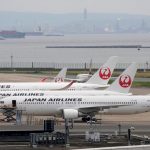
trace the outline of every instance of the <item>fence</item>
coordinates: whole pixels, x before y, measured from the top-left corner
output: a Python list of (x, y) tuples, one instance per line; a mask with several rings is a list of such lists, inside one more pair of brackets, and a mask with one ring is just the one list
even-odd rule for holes
[[(56, 69), (60, 69), (64, 67), (67, 67), (69, 69), (86, 69), (90, 68), (90, 63), (62, 63), (46, 62), (12, 62), (14, 63), (6, 62), (0, 62), (0, 69), (8, 69), (6, 68), (10, 69), (15, 68), (17, 69), (22, 68), (27, 68), (31, 69), (36, 68), (34, 69), (39, 68), (44, 68), (46, 69), (51, 68)], [(145, 70), (145, 69), (149, 70), (150, 68), (150, 63), (146, 62), (147, 63), (139, 63), (138, 65), (138, 69), (142, 69)], [(129, 65), (129, 63), (119, 63), (116, 65), (116, 69), (124, 69), (128, 67)], [(104, 63), (93, 63), (92, 66), (93, 69), (97, 69)]]

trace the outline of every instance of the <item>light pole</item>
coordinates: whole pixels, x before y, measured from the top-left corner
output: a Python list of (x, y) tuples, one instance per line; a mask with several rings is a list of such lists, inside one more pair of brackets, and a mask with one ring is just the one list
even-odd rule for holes
[(11, 69), (13, 69), (13, 55), (11, 53)]
[(146, 62), (146, 66), (147, 72), (149, 68), (148, 67), (149, 64), (147, 60)]

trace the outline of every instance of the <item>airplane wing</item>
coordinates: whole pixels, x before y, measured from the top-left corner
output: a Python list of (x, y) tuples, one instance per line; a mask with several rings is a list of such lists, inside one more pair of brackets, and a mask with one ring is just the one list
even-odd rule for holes
[[(83, 82), (83, 80), (81, 79), (74, 79), (68, 78), (64, 78), (65, 81), (70, 81)], [(44, 82), (49, 79), (56, 79), (56, 77), (46, 77), (40, 80), (42, 81), (39, 82)], [(64, 82), (64, 81), (63, 80), (63, 82)]]
[(57, 91), (62, 90), (66, 90), (70, 87), (71, 87), (72, 84), (76, 82), (76, 80), (75, 82), (74, 80), (69, 83), (69, 84), (62, 88), (58, 89), (56, 89)]
[[(58, 90), (62, 91), (60, 90), (66, 90), (71, 87), (72, 84), (76, 82), (77, 81), (73, 80), (71, 82), (64, 87), (59, 89), (56, 89), (53, 91), (57, 91), (55, 90), (60, 91)], [(47, 79), (46, 77), (45, 81)], [(43, 80), (42, 82), (44, 82)], [(52, 91), (51, 89), (50, 91)]]
[(84, 81), (81, 79), (76, 79), (68, 78), (64, 78), (64, 80), (69, 81), (73, 81), (80, 82)]
[(39, 82), (44, 82), (49, 78), (47, 77), (46, 77), (40, 80), (42, 81)]
[(115, 108), (122, 106), (129, 106), (127, 105), (105, 105), (101, 106), (97, 106), (89, 107), (79, 108), (78, 111), (86, 114), (91, 113), (95, 113), (102, 110), (106, 109)]
[(105, 109), (116, 108), (120, 106), (129, 106), (127, 105), (123, 105), (125, 104), (121, 105), (121, 104), (109, 105), (105, 104), (107, 105), (103, 104), (105, 105), (99, 105), (99, 106), (95, 104), (96, 105), (90, 106), (92, 105), (87, 106), (89, 105), (82, 107), (84, 106), (80, 107), (80, 105), (78, 108), (78, 106), (74, 108), (66, 108), (60, 109), (60, 112), (62, 112), (64, 118), (68, 118), (68, 119), (70, 118), (75, 119), (73, 118), (78, 118), (79, 116), (90, 115), (94, 115), (99, 112), (105, 110)]
[(41, 78), (41, 82), (44, 82), (49, 79), (54, 80), (56, 79), (56, 77), (48, 76), (50, 77), (46, 77), (42, 79)]

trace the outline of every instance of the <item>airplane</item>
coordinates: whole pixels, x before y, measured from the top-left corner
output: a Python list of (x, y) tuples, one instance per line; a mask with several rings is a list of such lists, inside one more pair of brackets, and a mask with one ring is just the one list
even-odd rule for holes
[[(71, 84), (73, 85), (69, 87), (68, 90), (84, 90), (99, 89), (103, 89), (109, 86), (108, 84), (107, 84), (111, 76), (117, 62), (118, 58), (117, 56), (112, 56), (114, 57), (110, 57), (106, 63), (101, 67), (100, 68), (87, 82), (83, 83), (77, 83)], [(0, 91), (20, 91), (39, 90), (58, 90), (62, 89), (67, 86), (71, 82), (63, 82), (59, 83), (55, 82), (50, 83), (46, 82), (21, 82), (17, 83), (0, 83)]]
[(66, 78), (67, 69), (65, 66), (64, 69), (63, 67), (59, 73), (58, 73), (56, 77), (46, 77), (41, 80), (41, 82), (45, 82), (47, 79), (52, 78), (51, 82), (60, 82), (58, 83), (63, 82), (64, 82), (65, 77)]
[(79, 96), (81, 95), (73, 96), (64, 95), (62, 96), (42, 96), (44, 97), (36, 96), (33, 97), (29, 96), (22, 96), (6, 97), (0, 100), (0, 108), (4, 108), (7, 109), (12, 108), (20, 110), (22, 110), (24, 114), (43, 115), (47, 116), (52, 115), (60, 115), (65, 119), (75, 119), (81, 117), (82, 117), (82, 121), (89, 121), (89, 115), (91, 119), (95, 114), (103, 112), (107, 114), (134, 114), (146, 112), (150, 111), (150, 96), (146, 95), (146, 96), (141, 95), (137, 96), (124, 96), (120, 95), (116, 96), (115, 95), (107, 96)]
[[(137, 64), (135, 63), (133, 63), (121, 74), (120, 75), (109, 87), (104, 90), (90, 90), (72, 91), (58, 90), (60, 91), (43, 91), (39, 90), (33, 91), (0, 91), (0, 99), (9, 96), (38, 96), (59, 95), (80, 95), (85, 96), (90, 95), (88, 96), (103, 95), (132, 95), (129, 91), (131, 87), (133, 81), (137, 70)], [(70, 87), (76, 81), (72, 82), (66, 88)]]
[(90, 60), (89, 69), (89, 73), (87, 74), (77, 74), (76, 79), (77, 79), (81, 82), (86, 82), (91, 76), (92, 78), (92, 59)]
[[(94, 75), (93, 75), (90, 70), (89, 74), (78, 74), (76, 77), (76, 79), (65, 78), (65, 80), (72, 81), (72, 80), (82, 83), (93, 83), (97, 84), (96, 80), (94, 79), (97, 79), (97, 81), (102, 82), (103, 80), (103, 84), (107, 84), (110, 78), (111, 78), (110, 74), (111, 76), (114, 69), (114, 65), (115, 66), (118, 60), (118, 57), (116, 56), (111, 56), (108, 60), (102, 67), (97, 70)], [(110, 64), (110, 62), (115, 62), (112, 64)]]
[(92, 74), (78, 74), (76, 77), (77, 80), (81, 82), (85, 82), (92, 77)]

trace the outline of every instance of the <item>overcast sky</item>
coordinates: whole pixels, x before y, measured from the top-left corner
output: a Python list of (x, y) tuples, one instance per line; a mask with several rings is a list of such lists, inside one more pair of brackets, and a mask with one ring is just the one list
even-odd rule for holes
[(83, 8), (87, 8), (88, 12), (102, 12), (107, 13), (114, 12), (134, 14), (143, 14), (150, 15), (150, 0), (0, 0), (0, 11), (14, 11), (33, 12), (40, 12), (57, 13), (76, 12), (83, 12)]

